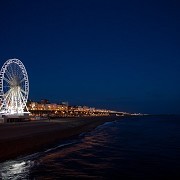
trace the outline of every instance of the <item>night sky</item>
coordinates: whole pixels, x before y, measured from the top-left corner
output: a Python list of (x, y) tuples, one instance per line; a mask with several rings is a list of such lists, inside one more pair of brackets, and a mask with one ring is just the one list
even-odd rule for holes
[(92, 0), (33, 0), (29, 1), (21, 0), (0, 0), (0, 67), (7, 60), (11, 58), (18, 58), (23, 62), (28, 72), (30, 84), (30, 93), (29, 98), (33, 100), (48, 99), (52, 102), (68, 101), (70, 105), (85, 105), (89, 106), (130, 112), (153, 113), (180, 113), (180, 5), (179, 0)]

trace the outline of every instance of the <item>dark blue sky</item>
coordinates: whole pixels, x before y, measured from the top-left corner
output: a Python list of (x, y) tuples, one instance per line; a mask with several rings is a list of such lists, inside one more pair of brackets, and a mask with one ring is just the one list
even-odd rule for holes
[(180, 113), (180, 3), (176, 0), (123, 0), (47, 0), (36, 1), (12, 0), (0, 0), (0, 57), (1, 67), (7, 59), (15, 57), (20, 59), (25, 65), (29, 75), (30, 85), (30, 99), (37, 100), (45, 98), (55, 102), (68, 101), (72, 104), (85, 105), (100, 107), (131, 112), (154, 113)]

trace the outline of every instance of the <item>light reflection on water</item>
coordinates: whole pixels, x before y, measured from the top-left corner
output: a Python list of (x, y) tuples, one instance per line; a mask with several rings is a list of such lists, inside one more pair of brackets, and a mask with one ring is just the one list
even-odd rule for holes
[(31, 167), (34, 165), (34, 161), (29, 160), (27, 161), (8, 161), (4, 163), (0, 164), (0, 172), (1, 176), (0, 176), (2, 180), (13, 179), (13, 180), (24, 179), (28, 179)]

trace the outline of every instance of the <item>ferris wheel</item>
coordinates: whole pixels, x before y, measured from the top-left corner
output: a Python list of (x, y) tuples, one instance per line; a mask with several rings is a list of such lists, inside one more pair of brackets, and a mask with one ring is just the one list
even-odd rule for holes
[(28, 99), (29, 90), (29, 86), (28, 75), (24, 65), (23, 64), (19, 59), (8, 59), (3, 65), (0, 72), (0, 109), (1, 113), (10, 114), (21, 114), (27, 111), (28, 111), (26, 104)]

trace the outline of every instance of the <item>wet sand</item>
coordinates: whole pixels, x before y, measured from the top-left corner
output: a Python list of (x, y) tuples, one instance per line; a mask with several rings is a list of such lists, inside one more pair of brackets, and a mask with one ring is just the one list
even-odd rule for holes
[(55, 120), (51, 120), (37, 121), (26, 122), (18, 123), (0, 124), (0, 162), (20, 156), (26, 155), (37, 152), (52, 146), (58, 143), (62, 140), (65, 140), (78, 135), (83, 132), (91, 130), (99, 125), (109, 121), (115, 120), (115, 117), (87, 117), (85, 118), (64, 118)]

